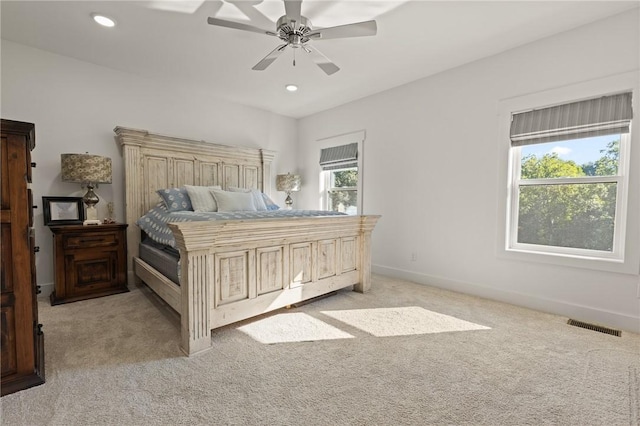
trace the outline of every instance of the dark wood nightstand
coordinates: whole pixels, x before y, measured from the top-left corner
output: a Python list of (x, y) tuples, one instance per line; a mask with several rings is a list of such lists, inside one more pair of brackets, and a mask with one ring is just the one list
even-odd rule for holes
[(127, 287), (127, 255), (126, 232), (127, 224), (106, 224), (102, 225), (70, 225), (50, 226), (54, 239), (55, 289), (50, 298), (52, 305), (71, 302), (110, 295), (129, 291)]

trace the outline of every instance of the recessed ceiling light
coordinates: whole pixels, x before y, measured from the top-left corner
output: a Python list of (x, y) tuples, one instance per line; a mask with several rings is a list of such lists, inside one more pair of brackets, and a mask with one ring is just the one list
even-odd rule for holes
[(104, 15), (96, 13), (91, 14), (91, 15), (94, 21), (99, 24), (106, 27), (114, 27), (116, 24), (114, 20)]
[(298, 86), (293, 84), (287, 84), (285, 87), (287, 91), (292, 92), (294, 92), (298, 90)]

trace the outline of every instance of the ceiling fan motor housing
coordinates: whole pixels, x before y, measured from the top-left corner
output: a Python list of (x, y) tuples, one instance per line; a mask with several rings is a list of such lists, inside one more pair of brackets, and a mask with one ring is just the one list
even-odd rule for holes
[(295, 48), (300, 47), (305, 43), (306, 43), (311, 39), (305, 36), (312, 31), (312, 25), (310, 20), (303, 16), (300, 17), (300, 22), (297, 22), (284, 15), (277, 20), (277, 33), (279, 38), (290, 45), (290, 46)]

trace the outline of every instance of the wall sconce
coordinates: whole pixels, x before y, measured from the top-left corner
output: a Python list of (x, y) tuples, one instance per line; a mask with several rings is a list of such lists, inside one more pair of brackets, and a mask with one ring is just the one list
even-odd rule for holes
[(99, 202), (99, 198), (93, 190), (99, 184), (112, 183), (112, 163), (110, 158), (96, 155), (92, 155), (88, 154), (61, 154), (61, 177), (63, 182), (69, 182), (80, 183), (82, 188), (87, 187), (87, 191), (83, 198), (83, 200), (87, 207), (86, 212), (86, 219), (84, 225), (100, 224), (95, 205)]
[(276, 190), (284, 192), (288, 195), (285, 200), (285, 204), (287, 205), (287, 209), (292, 209), (293, 200), (290, 196), (291, 192), (296, 192), (300, 190), (301, 183), (301, 179), (299, 175), (293, 175), (289, 173), (285, 174), (280, 174), (276, 176)]

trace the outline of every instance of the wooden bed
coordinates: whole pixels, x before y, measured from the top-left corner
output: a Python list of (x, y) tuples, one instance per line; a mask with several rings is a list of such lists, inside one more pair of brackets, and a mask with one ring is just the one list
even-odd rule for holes
[(123, 151), (125, 178), (126, 220), (128, 224), (129, 283), (143, 281), (181, 315), (181, 348), (188, 356), (209, 349), (212, 344), (210, 330), (350, 286), (359, 292), (366, 292), (371, 286), (371, 233), (380, 216), (334, 216), (174, 223), (169, 225), (177, 242), (181, 261), (180, 286), (174, 283), (138, 257), (141, 230), (135, 225), (136, 220), (159, 202), (158, 189), (191, 185), (254, 188), (269, 194), (273, 179), (271, 168), (274, 153), (266, 150), (228, 146), (154, 134), (147, 131), (116, 127), (115, 131)]

